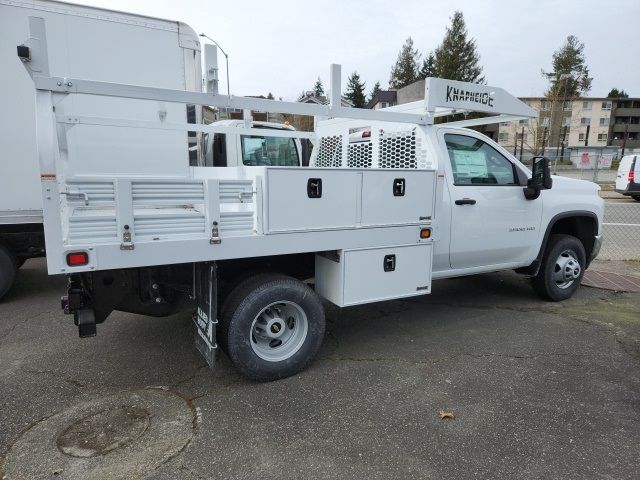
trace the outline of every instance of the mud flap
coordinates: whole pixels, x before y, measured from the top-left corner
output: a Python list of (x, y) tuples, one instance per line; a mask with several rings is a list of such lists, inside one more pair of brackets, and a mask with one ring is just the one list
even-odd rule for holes
[(218, 348), (216, 341), (217, 313), (217, 267), (214, 261), (210, 263), (200, 263), (194, 264), (194, 288), (196, 304), (196, 310), (193, 316), (193, 319), (196, 329), (194, 337), (196, 348), (203, 356), (210, 367), (213, 368), (216, 360)]

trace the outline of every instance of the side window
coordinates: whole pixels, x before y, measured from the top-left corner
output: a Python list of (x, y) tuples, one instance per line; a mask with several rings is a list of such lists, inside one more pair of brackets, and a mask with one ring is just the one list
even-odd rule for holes
[(204, 133), (202, 137), (202, 152), (204, 159), (204, 166), (209, 167), (213, 166), (216, 167), (227, 167), (226, 144), (226, 135), (222, 134)]
[(514, 165), (501, 154), (482, 140), (470, 136), (451, 134), (445, 134), (445, 140), (452, 167), (455, 185), (518, 185), (517, 178)]
[(298, 153), (294, 139), (290, 138), (274, 137), (246, 136), (241, 136), (243, 164), (249, 166), (299, 166), (299, 162)]

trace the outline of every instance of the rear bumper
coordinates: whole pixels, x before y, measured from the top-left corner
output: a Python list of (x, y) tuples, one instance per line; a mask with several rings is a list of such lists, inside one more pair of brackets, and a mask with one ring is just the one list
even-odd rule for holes
[(634, 183), (629, 183), (625, 189), (614, 189), (615, 192), (625, 195), (640, 195), (640, 183), (638, 183), (632, 182)]

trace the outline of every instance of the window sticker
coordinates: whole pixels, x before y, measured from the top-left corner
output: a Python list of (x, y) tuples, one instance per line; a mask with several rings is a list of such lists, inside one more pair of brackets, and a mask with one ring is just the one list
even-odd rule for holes
[(485, 152), (480, 151), (453, 150), (453, 155), (458, 175), (475, 178), (480, 177), (488, 177), (488, 171)]

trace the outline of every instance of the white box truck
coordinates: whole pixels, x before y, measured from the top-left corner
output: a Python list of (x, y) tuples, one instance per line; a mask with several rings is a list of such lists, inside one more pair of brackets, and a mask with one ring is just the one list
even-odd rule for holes
[[(600, 247), (604, 204), (594, 183), (566, 178), (550, 178), (548, 158), (535, 157), (531, 171), (490, 138), (464, 127), (536, 116), (532, 109), (500, 88), (433, 78), (426, 79), (425, 101), (376, 111), (341, 107), (340, 66), (331, 66), (330, 105), (321, 106), (107, 82), (95, 76), (80, 78), (59, 77), (50, 71), (47, 58), (53, 54), (44, 18), (30, 17), (30, 37), (16, 47), (36, 92), (37, 145), (49, 274), (66, 274), (70, 281), (61, 306), (73, 316), (81, 336), (91, 336), (114, 309), (160, 317), (193, 308), (196, 346), (212, 366), (219, 346), (244, 375), (257, 380), (273, 380), (297, 373), (313, 359), (324, 337), (325, 321), (322, 298), (341, 307), (432, 293), (432, 280), (509, 269), (531, 277), (535, 291), (554, 302), (571, 297)], [(317, 129), (309, 133), (248, 126), (225, 146), (211, 142), (236, 168), (222, 167), (214, 161), (202, 166), (191, 166), (183, 135), (188, 130), (213, 135), (237, 132), (235, 125), (193, 125), (174, 118), (132, 118), (131, 112), (140, 101), (168, 106), (191, 104), (316, 116)], [(306, 138), (315, 143), (309, 168), (290, 165), (291, 151), (286, 142), (262, 142), (261, 138), (277, 139)], [(489, 117), (443, 123), (434, 121), (465, 110), (486, 113)], [(99, 131), (116, 128), (130, 132), (131, 136), (118, 142), (102, 143)], [(117, 101), (119, 110), (105, 117), (100, 101)], [(78, 98), (90, 97), (95, 103), (73, 103)], [(166, 140), (148, 137), (151, 132), (162, 132)], [(94, 161), (96, 148), (107, 161)]]
[[(37, 16), (46, 20), (50, 52), (49, 63), (51, 73), (61, 77), (100, 78), (106, 81), (201, 92), (202, 81), (199, 37), (184, 23), (52, 1), (32, 0), (0, 0), (0, 54), (2, 97), (0, 116), (0, 299), (11, 287), (19, 267), (26, 259), (44, 255), (45, 249), (42, 221), (42, 204), (38, 161), (35, 141), (36, 129), (34, 105), (35, 93), (28, 75), (16, 53), (16, 46), (29, 38), (29, 16)], [(116, 152), (105, 153), (103, 146), (109, 144), (126, 144), (132, 141), (130, 132), (115, 128), (106, 128), (92, 137), (70, 139), (86, 152), (91, 161), (85, 166), (92, 171), (112, 162)], [(157, 119), (163, 114), (168, 120), (199, 122), (198, 110), (184, 105), (163, 106), (156, 102), (128, 102), (127, 114), (130, 118)], [(118, 112), (118, 100), (102, 101), (85, 97), (74, 99), (75, 107), (108, 116)], [(167, 145), (182, 152), (182, 142), (187, 142), (187, 132), (182, 132)], [(158, 132), (148, 131), (146, 141), (165, 141)], [(154, 160), (143, 155), (144, 142), (140, 142), (139, 152), (151, 168)], [(192, 134), (192, 146), (196, 144)]]

